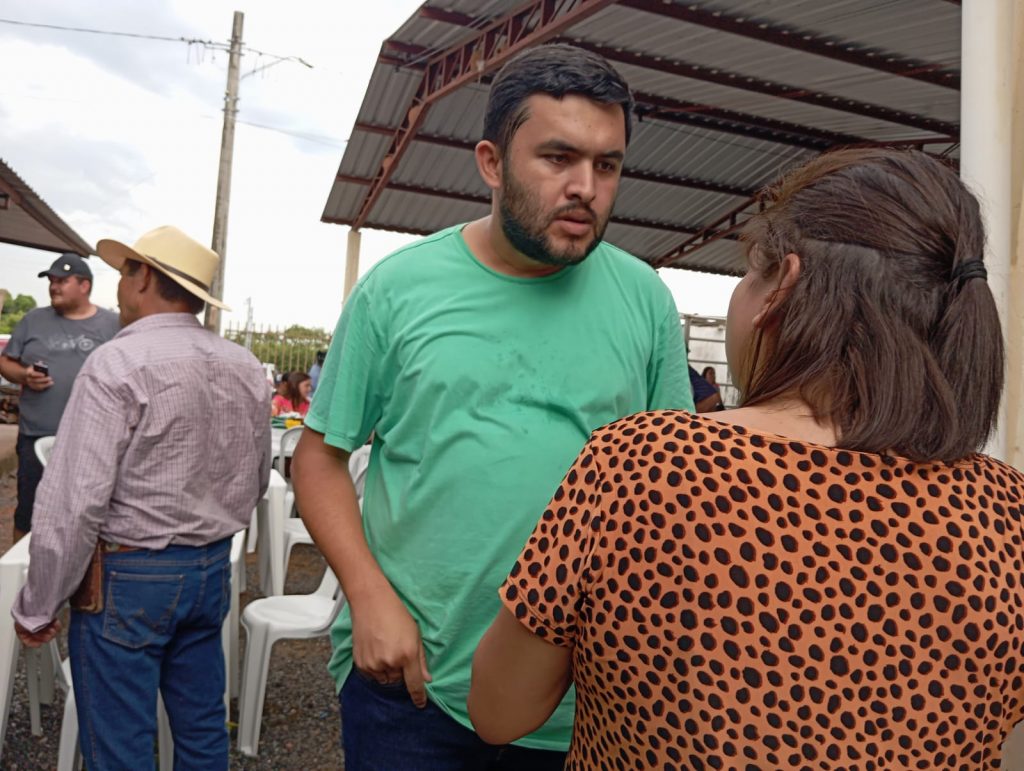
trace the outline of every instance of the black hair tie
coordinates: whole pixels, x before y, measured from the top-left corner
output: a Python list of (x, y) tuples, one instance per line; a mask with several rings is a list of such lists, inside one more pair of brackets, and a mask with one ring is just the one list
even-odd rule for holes
[(987, 271), (982, 260), (978, 259), (963, 261), (954, 267), (951, 274), (951, 280), (957, 283), (957, 288), (961, 289), (968, 280), (976, 278), (987, 280)]

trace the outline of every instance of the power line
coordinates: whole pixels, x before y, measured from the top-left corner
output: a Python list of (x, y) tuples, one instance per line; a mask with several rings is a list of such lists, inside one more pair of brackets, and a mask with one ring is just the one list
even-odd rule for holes
[[(61, 31), (92, 34), (171, 42), (179, 42), (191, 45), (199, 45), (216, 50), (229, 51), (229, 44), (220, 42), (196, 38), (178, 37), (89, 28), (30, 22), (10, 19), (0, 18), (0, 23), (26, 27), (56, 30)], [(308, 68), (313, 68), (312, 64), (297, 56), (283, 56), (244, 46), (243, 51), (260, 56), (264, 56), (275, 59), (275, 63), (286, 61), (296, 62)]]
[(183, 42), (191, 44), (198, 44), (213, 47), (221, 47), (226, 50), (226, 44), (206, 40), (154, 35), (137, 33), (65, 26), (50, 24), (29, 22), (0, 18), (0, 23), (29, 27), (49, 29), (64, 31), (125, 37), (173, 42)]
[(252, 127), (286, 135), (303, 140), (336, 148), (340, 148), (346, 144), (349, 140), (336, 140), (325, 136), (290, 130), (274, 126), (236, 119), (237, 123)]

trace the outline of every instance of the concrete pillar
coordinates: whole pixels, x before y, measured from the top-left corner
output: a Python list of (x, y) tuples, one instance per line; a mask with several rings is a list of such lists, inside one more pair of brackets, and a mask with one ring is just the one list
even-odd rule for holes
[(1024, 204), (1024, 109), (1024, 4), (1014, 3), (1013, 50), (1011, 58), (1011, 106), (1012, 110), (1011, 185), (1011, 224), (1013, 228), (1013, 238), (1011, 243), (1008, 360), (1006, 397), (1008, 414), (1009, 448), (1008, 461), (1017, 468), (1024, 468)]
[[(1010, 171), (1011, 125), (1011, 60), (1013, 37), (1014, 0), (963, 0), (962, 11), (961, 151), (961, 176), (979, 198), (987, 236), (985, 259), (989, 281), (1002, 321), (1004, 338), (1009, 342), (1009, 298), (1011, 231), (1011, 175)], [(1010, 428), (1008, 424), (1009, 398), (1003, 398), (996, 431), (985, 450), (999, 459), (1008, 459)]]
[(358, 279), (361, 236), (361, 232), (353, 229), (348, 232), (343, 298), (343, 303), (347, 300)]

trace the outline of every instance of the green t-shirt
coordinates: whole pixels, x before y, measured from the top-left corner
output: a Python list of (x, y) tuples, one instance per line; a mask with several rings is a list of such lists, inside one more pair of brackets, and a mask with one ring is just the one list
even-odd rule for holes
[[(582, 263), (542, 278), (516, 278), (496, 273), (474, 259), (457, 225), (383, 258), (356, 286), (340, 318), (306, 423), (332, 445), (351, 452), (376, 431), (362, 507), (366, 539), (382, 570), (419, 625), (433, 682), (426, 686), (431, 700), (462, 724), (470, 728), (466, 705), (473, 651), (500, 607), (496, 592), (568, 468), (594, 429), (622, 416), (653, 408), (693, 409), (685, 351), (677, 312), (669, 291), (649, 265), (610, 245), (602, 244)], [(534, 748), (566, 750), (571, 737), (574, 693), (570, 693), (548, 724), (519, 743)], [(329, 668), (340, 689), (352, 666), (351, 619), (346, 606), (332, 629), (333, 654)]]

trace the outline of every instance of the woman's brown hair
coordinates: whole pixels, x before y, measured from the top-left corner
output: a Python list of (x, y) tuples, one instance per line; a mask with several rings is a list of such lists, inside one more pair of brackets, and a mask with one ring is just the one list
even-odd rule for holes
[(288, 373), (286, 380), (286, 390), (285, 397), (297, 412), (305, 400), (299, 389), (300, 384), (310, 379), (309, 374), (299, 371)]
[(770, 191), (768, 207), (749, 221), (743, 234), (751, 269), (771, 280), (786, 254), (800, 255), (801, 275), (774, 311), (776, 324), (758, 337), (746, 370), (749, 374), (743, 402), (746, 407), (797, 394), (811, 407), (816, 419), (832, 421), (840, 448), (894, 454), (920, 461), (959, 459), (980, 449), (993, 429), (1004, 379), (1004, 345), (994, 299), (980, 269), (985, 239), (977, 201), (948, 165), (921, 152), (886, 149), (846, 149), (823, 155), (788, 175)]

